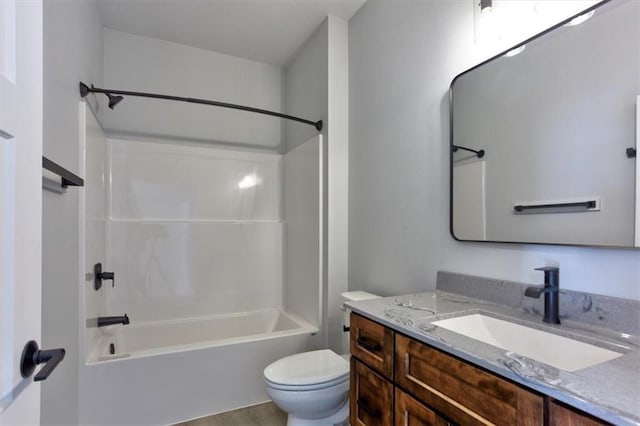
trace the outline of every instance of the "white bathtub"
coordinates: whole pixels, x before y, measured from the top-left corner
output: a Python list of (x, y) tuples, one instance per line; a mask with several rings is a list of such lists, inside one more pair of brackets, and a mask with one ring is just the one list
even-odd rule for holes
[[(209, 347), (214, 347), (248, 341), (258, 341), (291, 335), (316, 333), (318, 329), (300, 319), (280, 310), (264, 310), (253, 312), (189, 319), (138, 324), (134, 322), (126, 326), (105, 327), (100, 340), (99, 348), (95, 348), (94, 355), (90, 362), (113, 360), (128, 357), (146, 356)], [(114, 354), (110, 353), (112, 342), (115, 350)]]
[[(136, 324), (133, 315), (131, 325), (100, 328), (99, 348), (92, 349), (88, 364), (82, 366), (80, 377), (82, 389), (93, 388), (90, 392), (80, 394), (80, 424), (138, 425), (147, 424), (170, 424), (267, 401), (262, 374), (264, 367), (278, 358), (295, 353), (316, 348), (320, 343), (319, 337), (315, 335), (318, 329), (288, 313), (278, 310), (264, 311), (184, 320)], [(111, 342), (115, 347), (115, 354), (109, 354)]]

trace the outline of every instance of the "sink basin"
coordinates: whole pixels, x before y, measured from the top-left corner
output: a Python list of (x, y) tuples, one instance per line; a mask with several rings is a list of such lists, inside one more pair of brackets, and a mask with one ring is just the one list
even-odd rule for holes
[(569, 338), (515, 323), (480, 314), (472, 314), (433, 322), (432, 324), (483, 342), (524, 356), (566, 371), (575, 371), (617, 358), (623, 354)]

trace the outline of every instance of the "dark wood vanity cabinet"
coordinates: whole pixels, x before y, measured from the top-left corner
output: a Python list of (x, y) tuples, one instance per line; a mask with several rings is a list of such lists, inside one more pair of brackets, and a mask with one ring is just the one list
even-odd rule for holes
[(388, 426), (392, 424), (393, 420), (393, 383), (378, 374), (353, 357), (351, 358), (350, 407), (350, 424), (353, 426)]
[(555, 401), (550, 399), (548, 406), (549, 416), (549, 426), (603, 426), (608, 424), (600, 420)]
[(397, 334), (395, 353), (395, 384), (458, 424), (469, 425), (503, 424), (508, 425), (541, 425), (543, 421), (543, 397), (505, 380), (470, 365), (413, 339)]
[(351, 373), (350, 392), (350, 425), (355, 426), (367, 426), (372, 425), (387, 426), (392, 424), (393, 418), (394, 389), (393, 384), (393, 362), (394, 332), (389, 328), (360, 316), (352, 314), (350, 325)]
[(555, 401), (449, 355), (426, 344), (396, 332), (378, 323), (352, 313), (350, 343), (351, 355), (350, 422), (351, 426), (378, 425), (393, 425), (398, 426), (421, 425), (445, 426), (460, 425), (511, 425), (530, 426), (546, 424), (552, 426), (571, 426), (576, 425), (593, 426), (607, 424)]
[(365, 364), (370, 368), (389, 380), (393, 380), (393, 363), (394, 331), (380, 324), (357, 315), (351, 315), (350, 330), (350, 348), (351, 354)]
[(428, 407), (399, 388), (395, 387), (395, 393), (394, 426), (449, 426), (452, 424), (441, 417)]

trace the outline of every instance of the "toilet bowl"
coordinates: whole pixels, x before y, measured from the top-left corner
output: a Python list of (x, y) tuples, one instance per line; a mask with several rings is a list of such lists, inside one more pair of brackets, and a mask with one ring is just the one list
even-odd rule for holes
[[(287, 426), (323, 426), (347, 424), (349, 415), (349, 355), (341, 356), (328, 349), (324, 349), (291, 355), (280, 359), (267, 366), (264, 371), (264, 378), (267, 393), (272, 400), (279, 408), (288, 413)], [(365, 300), (379, 297), (365, 292), (349, 292), (342, 295), (343, 301)], [(344, 316), (348, 322), (348, 311)], [(349, 348), (344, 348), (347, 353)]]
[(302, 426), (343, 424), (348, 418), (349, 364), (347, 360), (330, 350), (327, 349), (292, 355), (276, 361), (264, 369), (264, 378), (267, 389), (267, 393), (274, 403), (288, 414), (287, 426)]

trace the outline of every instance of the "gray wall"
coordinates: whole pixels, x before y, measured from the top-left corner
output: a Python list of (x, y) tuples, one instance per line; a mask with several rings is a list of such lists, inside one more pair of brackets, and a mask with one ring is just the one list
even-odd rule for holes
[[(43, 191), (42, 334), (41, 346), (46, 348), (61, 347), (66, 348), (66, 357), (42, 387), (41, 414), (42, 424), (58, 424), (69, 425), (78, 423), (78, 375), (79, 297), (80, 254), (79, 227), (79, 194), (83, 189), (69, 188), (66, 194), (60, 195)], [(102, 81), (102, 24), (99, 16), (96, 2), (91, 0), (56, 0), (44, 2), (44, 131), (43, 154), (77, 174), (80, 162), (79, 141), (79, 106), (78, 82), (81, 80), (99, 85)]]
[[(325, 122), (322, 132), (324, 139), (324, 168), (322, 172), (324, 192), (323, 197), (324, 214), (323, 233), (324, 248), (323, 287), (323, 315), (326, 320), (324, 329), (328, 346), (337, 351), (342, 351), (342, 315), (340, 294), (348, 289), (348, 159), (348, 23), (342, 19), (334, 16), (329, 16), (304, 43), (285, 67), (283, 89), (285, 112), (315, 121), (321, 119)], [(285, 151), (293, 149), (319, 133), (314, 127), (288, 121), (284, 126)]]
[(408, 0), (401, 2), (369, 0), (350, 22), (349, 40), (350, 64), (350, 167), (349, 289), (367, 290), (387, 295), (434, 289), (437, 270), (441, 269), (533, 283), (542, 281), (542, 275), (532, 269), (547, 264), (560, 264), (563, 288), (640, 300), (640, 252), (632, 250), (495, 244), (459, 243), (449, 235), (449, 181), (448, 86), (456, 75), (478, 62), (481, 55), (473, 42), (473, 2)]
[[(321, 133), (326, 136), (328, 109), (328, 20), (325, 20), (302, 45), (290, 61), (285, 65), (283, 75), (283, 101), (285, 113), (314, 121), (323, 120), (325, 125)], [(314, 127), (291, 121), (283, 121), (285, 151), (290, 150), (304, 143), (319, 133)]]
[[(281, 69), (277, 66), (156, 39), (104, 29), (104, 84), (107, 88), (198, 98), (250, 106), (275, 111), (281, 111)], [(269, 116), (229, 109), (200, 105), (132, 97), (128, 97), (112, 111), (105, 111), (103, 123), (106, 132), (112, 135), (129, 134), (136, 136), (185, 140), (186, 139), (252, 145), (261, 147), (278, 148), (281, 143), (281, 124), (279, 119)]]

